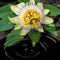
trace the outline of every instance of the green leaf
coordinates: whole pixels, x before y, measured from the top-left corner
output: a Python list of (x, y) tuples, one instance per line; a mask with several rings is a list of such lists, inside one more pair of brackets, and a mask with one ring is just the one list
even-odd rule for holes
[(41, 0), (35, 0), (36, 5), (38, 2), (41, 2)]
[(57, 36), (57, 32), (56, 28), (54, 24), (46, 24), (45, 26), (44, 24), (44, 29), (51, 34), (55, 36)]
[(28, 34), (28, 35), (32, 41), (32, 45), (35, 46), (38, 41), (40, 40), (41, 34), (41, 33), (35, 30), (31, 30)]
[(60, 9), (57, 7), (53, 5), (48, 4), (44, 4), (44, 8), (51, 10), (50, 11), (49, 17), (50, 16), (55, 16), (60, 15)]
[(12, 24), (7, 18), (3, 18), (0, 22), (0, 32), (1, 32), (12, 29), (15, 25), (16, 24)]
[(18, 2), (21, 2), (19, 3), (24, 2), (25, 2), (25, 3), (30, 1), (28, 0), (18, 0)]
[(23, 38), (24, 37), (20, 35), (21, 29), (19, 29), (11, 31), (11, 33), (7, 35), (6, 41), (4, 45), (4, 48), (9, 47), (15, 45), (20, 42)]
[(0, 9), (0, 18), (8, 17), (6, 18), (11, 17), (17, 16), (11, 11), (10, 6), (13, 4), (7, 4), (9, 5), (2, 6)]
[[(19, 3), (24, 2), (26, 2), (24, 3), (31, 1), (29, 0), (18, 0), (18, 2), (21, 2)], [(40, 2), (42, 0), (35, 0), (36, 3)]]
[(10, 6), (13, 4), (10, 4), (6, 5), (0, 8), (0, 20), (1, 18), (0, 25), (0, 32), (12, 29), (15, 25), (16, 24), (12, 24), (9, 20), (8, 17), (14, 17), (16, 15), (11, 11)]

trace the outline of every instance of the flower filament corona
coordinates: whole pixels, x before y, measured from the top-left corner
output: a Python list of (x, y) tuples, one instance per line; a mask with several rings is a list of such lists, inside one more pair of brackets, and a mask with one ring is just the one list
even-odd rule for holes
[(12, 23), (16, 24), (15, 28), (13, 29), (18, 29), (22, 28), (21, 35), (25, 35), (29, 32), (30, 32), (31, 29), (34, 29), (40, 32), (44, 32), (43, 25), (44, 24), (50, 24), (54, 22), (52, 18), (48, 17), (47, 15), (50, 11), (48, 9), (44, 9), (43, 7), (43, 3), (39, 3), (39, 1), (36, 5), (35, 2), (35, 0), (30, 0), (29, 4), (27, 4), (23, 2), (16, 5), (12, 5), (11, 8), (11, 9), (17, 16), (13, 18), (9, 18), (9, 19)]
[(25, 25), (32, 24), (34, 27), (35, 28), (39, 27), (38, 26), (38, 22), (40, 22), (40, 13), (36, 11), (31, 9), (32, 10), (28, 10), (24, 15), (24, 19), (25, 23), (24, 22)]

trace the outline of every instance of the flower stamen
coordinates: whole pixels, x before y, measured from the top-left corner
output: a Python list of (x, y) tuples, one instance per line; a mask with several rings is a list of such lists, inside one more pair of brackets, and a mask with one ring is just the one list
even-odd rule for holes
[(24, 25), (32, 24), (34, 28), (37, 28), (38, 26), (38, 21), (39, 23), (41, 19), (40, 18), (40, 13), (35, 10), (31, 10), (33, 9), (29, 10), (24, 14), (24, 21), (25, 21)]
[(32, 20), (32, 22), (35, 29), (36, 27), (37, 29), (38, 25), (35, 20)]

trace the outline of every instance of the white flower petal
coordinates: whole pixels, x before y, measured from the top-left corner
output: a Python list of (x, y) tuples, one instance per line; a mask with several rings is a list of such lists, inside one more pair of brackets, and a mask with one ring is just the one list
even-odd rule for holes
[(19, 15), (21, 12), (26, 6), (26, 4), (25, 3), (21, 3), (19, 4), (10, 6), (11, 10), (17, 15)]
[(17, 15), (18, 15), (18, 9), (19, 9), (16, 5), (12, 5), (11, 7), (10, 5), (11, 10)]
[(27, 34), (30, 30), (30, 29), (23, 28), (21, 31), (21, 35), (23, 35), (23, 36)]
[(40, 27), (36, 29), (40, 32), (44, 32), (44, 30), (42, 26), (40, 24)]
[(30, 5), (35, 5), (35, 0), (30, 0)]
[(15, 25), (15, 26), (14, 30), (22, 28), (23, 27), (19, 24)]
[(46, 15), (51, 11), (49, 9), (44, 9), (44, 14)]
[(33, 27), (34, 26), (29, 24), (28, 25), (24, 25), (22, 26), (26, 29), (32, 29)]
[(27, 5), (23, 2), (16, 5), (20, 8), (21, 8), (26, 6)]
[(42, 18), (43, 13), (42, 9), (37, 7), (36, 5), (30, 5), (26, 6), (22, 11), (21, 14), (23, 17), (25, 13), (29, 10), (35, 10), (40, 13), (42, 14), (40, 14)]
[(39, 8), (43, 8), (43, 3), (41, 2), (42, 3), (37, 3), (37, 5)]
[(42, 20), (43, 25), (44, 24), (50, 24), (54, 22), (53, 18), (47, 17), (45, 17), (43, 22)]
[(30, 29), (32, 28), (32, 25), (28, 24), (29, 25), (25, 25), (25, 22), (23, 18), (23, 15), (21, 15), (20, 17), (19, 15), (19, 20), (20, 22), (19, 23), (22, 27)]
[(24, 9), (24, 7), (25, 9), (27, 5), (25, 3), (21, 3), (17, 5), (19, 7), (18, 11), (18, 15), (21, 15)]
[(19, 17), (16, 17), (12, 18), (8, 17), (9, 19), (12, 23), (19, 24), (21, 20), (20, 21)]
[(36, 5), (39, 10), (40, 10), (40, 14), (41, 20), (43, 20), (45, 15), (44, 12), (43, 5), (42, 1), (41, 3), (37, 3), (37, 5)]

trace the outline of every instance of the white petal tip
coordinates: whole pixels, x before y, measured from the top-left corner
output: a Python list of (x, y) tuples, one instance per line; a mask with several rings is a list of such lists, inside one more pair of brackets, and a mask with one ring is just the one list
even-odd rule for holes
[(30, 30), (29, 29), (25, 29), (23, 28), (21, 32), (21, 36), (22, 34), (23, 36), (27, 34)]
[(37, 29), (39, 32), (44, 32), (44, 29), (41, 27)]
[(44, 14), (46, 15), (51, 11), (49, 9), (44, 9)]
[(50, 24), (54, 22), (53, 18), (47, 17), (45, 17), (44, 22), (44, 24)]

